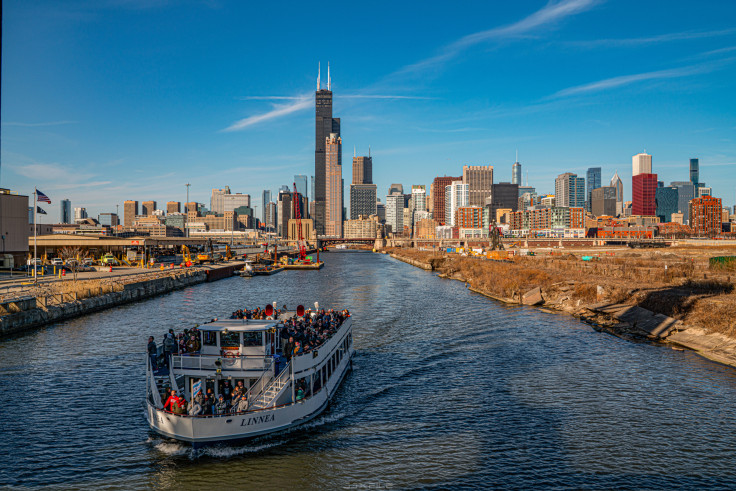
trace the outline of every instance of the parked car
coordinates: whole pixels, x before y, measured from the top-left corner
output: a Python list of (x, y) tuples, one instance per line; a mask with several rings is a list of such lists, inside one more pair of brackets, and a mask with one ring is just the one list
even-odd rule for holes
[(59, 266), (63, 265), (63, 261), (62, 259), (57, 257), (58, 258), (54, 258), (51, 260), (51, 264), (55, 266)]

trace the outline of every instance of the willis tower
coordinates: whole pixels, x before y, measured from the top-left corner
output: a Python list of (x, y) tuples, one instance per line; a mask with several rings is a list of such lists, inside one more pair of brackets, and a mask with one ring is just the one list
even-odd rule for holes
[(340, 118), (333, 118), (331, 82), (328, 64), (328, 78), (326, 90), (321, 88), (320, 79), (320, 70), (318, 70), (317, 87), (315, 100), (316, 104), (315, 137), (315, 188), (314, 192), (315, 210), (314, 225), (317, 236), (325, 234), (326, 208), (326, 140), (333, 133), (340, 137)]

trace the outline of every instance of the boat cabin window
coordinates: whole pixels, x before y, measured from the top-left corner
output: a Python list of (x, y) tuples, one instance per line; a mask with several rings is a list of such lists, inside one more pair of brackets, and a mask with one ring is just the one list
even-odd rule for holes
[(222, 347), (239, 348), (240, 344), (240, 333), (236, 331), (230, 331), (224, 332), (224, 331), (220, 333), (221, 340), (220, 338), (220, 346)]
[(248, 331), (243, 333), (243, 346), (250, 347), (257, 346), (263, 346), (263, 333), (260, 331)]
[(216, 333), (215, 331), (201, 331), (203, 345), (208, 346), (217, 346)]

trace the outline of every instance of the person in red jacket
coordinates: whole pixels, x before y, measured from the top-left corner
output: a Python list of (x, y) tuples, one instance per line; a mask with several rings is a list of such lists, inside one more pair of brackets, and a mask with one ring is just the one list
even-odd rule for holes
[(176, 406), (177, 406), (181, 403), (180, 402), (175, 390), (172, 390), (169, 397), (168, 398), (164, 405), (164, 409), (168, 411), (173, 413)]

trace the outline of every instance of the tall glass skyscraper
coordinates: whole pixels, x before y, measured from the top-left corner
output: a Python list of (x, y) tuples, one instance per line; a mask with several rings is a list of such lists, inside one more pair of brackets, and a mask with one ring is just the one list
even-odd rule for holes
[(72, 212), (71, 201), (67, 199), (63, 199), (60, 203), (60, 223), (64, 224), (68, 224), (72, 223)]
[(263, 190), (262, 195), (262, 207), (261, 220), (265, 225), (267, 222), (268, 213), (267, 215), (268, 205), (271, 201), (271, 190)]
[(690, 177), (690, 181), (693, 185), (696, 190), (699, 188), (699, 159), (695, 158), (691, 158), (689, 167)]
[(294, 182), (297, 188), (297, 192), (308, 199), (309, 197), (307, 190), (308, 183), (307, 182), (307, 175), (294, 175)]
[(601, 188), (601, 172), (603, 170), (599, 167), (588, 168), (586, 175), (586, 198), (585, 207), (587, 211), (591, 211), (592, 195), (593, 189)]

